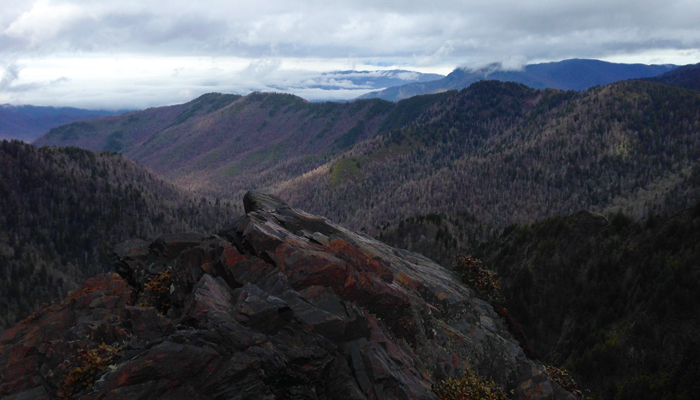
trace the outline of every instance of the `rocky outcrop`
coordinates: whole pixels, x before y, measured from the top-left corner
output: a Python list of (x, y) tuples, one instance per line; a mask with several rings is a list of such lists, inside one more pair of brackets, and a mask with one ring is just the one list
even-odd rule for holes
[(572, 398), (548, 378), (542, 366), (526, 357), (492, 307), (456, 281), (450, 272), (422, 256), (388, 246), (369, 237), (346, 230), (330, 222), (292, 208), (274, 196), (249, 192), (244, 199), (246, 214), (215, 236), (203, 237), (193, 234), (164, 236), (152, 242), (132, 240), (115, 247), (116, 273), (88, 280), (84, 288), (51, 305), (3, 333), (0, 339), (0, 393), (8, 399), (76, 398), (93, 399), (434, 399), (431, 385), (449, 377), (460, 377), (466, 368), (512, 391), (515, 398)]

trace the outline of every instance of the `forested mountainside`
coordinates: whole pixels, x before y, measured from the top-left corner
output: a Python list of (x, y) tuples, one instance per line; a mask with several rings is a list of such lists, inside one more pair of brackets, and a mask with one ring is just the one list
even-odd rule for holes
[(359, 142), (415, 120), (421, 112), (445, 95), (421, 97), (397, 104), (380, 100), (369, 100), (350, 103), (309, 103), (293, 94), (253, 93), (244, 97), (229, 95), (209, 94), (183, 105), (146, 110), (121, 116), (71, 124), (54, 129), (37, 141), (36, 145), (72, 145), (95, 151), (104, 150), (118, 151), (176, 182), (204, 193), (219, 196), (242, 196), (245, 190), (268, 186), (301, 175), (327, 162), (331, 156)]
[(519, 70), (508, 70), (498, 63), (474, 70), (458, 68), (444, 78), (429, 82), (410, 83), (368, 93), (359, 97), (360, 99), (379, 98), (391, 101), (397, 101), (417, 95), (436, 93), (447, 90), (462, 89), (482, 80), (495, 80), (521, 83), (536, 89), (544, 89), (575, 90), (582, 91), (597, 85), (606, 85), (618, 81), (638, 78), (653, 77), (671, 71), (678, 66), (672, 65), (653, 65), (612, 63), (598, 60), (578, 59), (571, 59), (562, 61), (527, 65)]
[(566, 216), (553, 217), (530, 224), (508, 226), (500, 236), (484, 245), (474, 254), (483, 258), (484, 266), (498, 273), (506, 308), (522, 325), (529, 343), (545, 363), (567, 366), (597, 398), (627, 400), (664, 399), (694, 399), (700, 391), (700, 283), (700, 208), (699, 204), (678, 213), (655, 214), (640, 223), (618, 212), (610, 220), (583, 211)]
[(51, 145), (74, 146), (94, 151), (122, 151), (134, 143), (142, 141), (150, 136), (167, 128), (178, 124), (190, 118), (194, 118), (217, 110), (241, 97), (237, 95), (224, 95), (216, 93), (210, 93), (187, 103), (172, 106), (152, 108), (116, 116), (105, 117), (89, 121), (82, 121), (64, 125), (54, 128), (35, 141), (36, 146)]
[(0, 140), (5, 139), (15, 139), (29, 142), (34, 140), (54, 127), (76, 121), (110, 115), (118, 114), (118, 112), (103, 110), (90, 110), (67, 107), (46, 107), (25, 105), (19, 106), (5, 104), (0, 106)]
[(657, 82), (693, 90), (700, 91), (700, 64), (696, 64), (683, 66), (658, 76), (644, 79), (645, 81)]
[[(274, 191), (299, 206), (375, 235), (385, 223), (396, 224), (407, 217), (416, 215), (466, 213), (491, 226), (503, 226), (512, 222), (527, 222), (548, 216), (565, 214), (585, 209), (604, 214), (621, 210), (636, 218), (664, 209), (668, 200), (678, 209), (694, 200), (682, 196), (690, 189), (681, 186), (700, 157), (700, 93), (651, 82), (630, 81), (594, 88), (582, 93), (551, 90), (539, 91), (514, 83), (484, 81), (448, 95), (430, 108), (412, 125), (364, 142), (312, 172), (275, 186)], [(666, 196), (672, 191), (680, 196), (671, 199)]]
[[(55, 128), (36, 144), (73, 144), (98, 150), (112, 144), (126, 155), (148, 166), (177, 183), (211, 196), (238, 200), (247, 189), (265, 189), (290, 200), (291, 204), (375, 235), (379, 228), (412, 217), (431, 214), (472, 215), (491, 228), (585, 209), (604, 214), (621, 210), (636, 218), (664, 209), (667, 195), (690, 175), (700, 153), (700, 93), (652, 82), (632, 81), (620, 82), (582, 92), (532, 89), (516, 83), (481, 81), (462, 91), (414, 97), (395, 104), (376, 99), (347, 103), (309, 103), (290, 95), (256, 93), (243, 97), (210, 94), (185, 105), (150, 110)], [(672, 200), (686, 208), (683, 197)]]
[(115, 244), (130, 238), (151, 238), (162, 233), (190, 231), (211, 232), (236, 214), (231, 206), (190, 194), (163, 180), (136, 163), (117, 153), (94, 153), (76, 148), (38, 148), (18, 141), (1, 141), (0, 149), (0, 330), (13, 324), (53, 298), (64, 296), (88, 278), (108, 269), (111, 264), (108, 256)]
[[(604, 214), (621, 210), (636, 218), (665, 208), (666, 195), (688, 177), (699, 156), (700, 93), (652, 82), (624, 81), (582, 92), (532, 89), (516, 83), (481, 81), (464, 90), (411, 98), (395, 104), (376, 99), (347, 103), (309, 103), (290, 95), (255, 93), (245, 97), (209, 95), (183, 105), (62, 126), (41, 138), (36, 144), (75, 144), (85, 148), (102, 149), (118, 135), (124, 139), (118, 146), (126, 156), (143, 163), (177, 183), (212, 196), (238, 200), (247, 189), (265, 189), (290, 200), (291, 204), (375, 235), (379, 226), (394, 225), (409, 217), (432, 214), (470, 214), (492, 228), (585, 209)], [(149, 117), (161, 125), (148, 127)]]
[[(474, 254), (482, 243), (493, 239), (501, 234), (502, 230), (481, 221), (477, 216), (463, 212), (454, 212), (449, 214), (439, 213), (417, 214), (405, 218), (397, 223), (385, 223), (375, 227), (373, 233), (375, 237), (390, 245), (417, 252), (426, 256), (446, 267), (450, 267), (456, 255)], [(700, 198), (700, 163), (696, 163), (689, 174), (681, 181), (670, 188), (659, 203), (658, 209), (666, 213), (676, 210), (682, 210), (690, 206)], [(615, 211), (612, 209), (605, 215), (611, 219), (621, 210)]]

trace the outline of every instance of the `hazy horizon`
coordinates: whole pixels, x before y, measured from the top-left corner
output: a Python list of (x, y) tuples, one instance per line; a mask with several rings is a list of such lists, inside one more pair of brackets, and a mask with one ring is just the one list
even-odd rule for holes
[(597, 59), (611, 62), (682, 65), (700, 62), (700, 27), (697, 23), (700, 5), (680, 0), (562, 2), (554, 0), (481, 2), (442, 1), (428, 4), (391, 1), (380, 3), (365, 1), (340, 3), (271, 1), (261, 5), (242, 2), (124, 1), (83, 2), (72, 0), (5, 1), (0, 19), (0, 103), (74, 107), (92, 109), (136, 109), (186, 102), (206, 92), (247, 94), (252, 91), (285, 91), (310, 100), (349, 100), (372, 90), (356, 83), (325, 76), (324, 72), (351, 70), (404, 70), (445, 75), (458, 67), (477, 67), (499, 61), (505, 68), (519, 68), (527, 64), (576, 58)]

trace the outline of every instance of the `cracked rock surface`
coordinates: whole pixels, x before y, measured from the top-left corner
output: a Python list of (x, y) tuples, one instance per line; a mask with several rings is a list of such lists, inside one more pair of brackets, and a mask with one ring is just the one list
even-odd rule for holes
[(249, 191), (244, 200), (246, 214), (212, 237), (189, 234), (165, 235), (154, 241), (132, 240), (115, 247), (115, 274), (89, 279), (82, 289), (32, 315), (0, 336), (0, 396), (6, 399), (45, 399), (56, 398), (107, 399), (435, 399), (431, 386), (448, 377), (460, 377), (467, 368), (513, 392), (514, 398), (574, 399), (548, 377), (539, 363), (527, 358), (496, 312), (442, 267), (419, 255), (391, 247), (362, 234), (353, 233), (325, 219), (296, 210), (274, 196)]

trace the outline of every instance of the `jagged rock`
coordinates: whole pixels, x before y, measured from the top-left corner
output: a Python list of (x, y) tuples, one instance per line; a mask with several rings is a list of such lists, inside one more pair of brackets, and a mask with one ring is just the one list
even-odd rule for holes
[[(503, 386), (519, 398), (574, 398), (547, 377), (541, 364), (527, 358), (495, 311), (443, 268), (422, 256), (390, 247), (364, 235), (354, 233), (321, 218), (296, 210), (274, 196), (249, 192), (243, 200), (247, 214), (216, 235), (206, 238), (196, 235), (168, 235), (151, 242), (133, 240), (115, 247), (115, 274), (94, 278), (63, 302), (55, 302), (0, 336), (0, 394), (19, 399), (65, 397), (88, 399), (435, 399), (431, 386), (448, 377), (460, 377), (466, 368)], [(114, 353), (93, 366), (95, 371), (70, 387), (65, 383), (81, 362), (78, 355), (106, 349)]]

